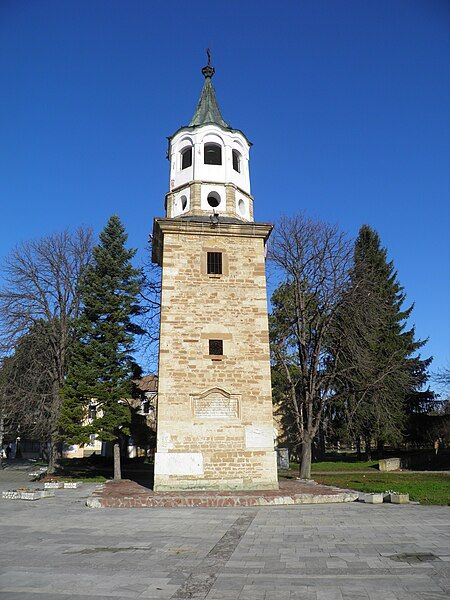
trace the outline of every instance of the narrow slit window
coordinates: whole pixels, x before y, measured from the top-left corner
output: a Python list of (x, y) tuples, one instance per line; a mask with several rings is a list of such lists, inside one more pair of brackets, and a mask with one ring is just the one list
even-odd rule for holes
[(222, 252), (207, 252), (207, 274), (222, 274)]
[(186, 169), (192, 165), (192, 147), (188, 147), (181, 151), (182, 159), (182, 170)]
[(223, 354), (223, 340), (211, 339), (209, 341), (209, 355), (220, 356), (224, 355)]

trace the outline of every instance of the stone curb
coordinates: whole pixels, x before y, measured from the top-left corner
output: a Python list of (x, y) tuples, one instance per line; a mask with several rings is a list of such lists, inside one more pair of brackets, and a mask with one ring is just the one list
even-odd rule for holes
[(151, 496), (110, 496), (102, 497), (94, 495), (86, 500), (86, 506), (90, 508), (171, 508), (196, 507), (200, 508), (229, 507), (279, 506), (306, 504), (342, 503), (353, 502), (358, 499), (358, 492), (343, 492), (332, 494), (303, 494), (272, 496), (210, 496), (206, 495), (202, 496), (177, 495), (171, 496), (160, 496), (156, 494)]
[(358, 501), (360, 502), (372, 504), (393, 503), (394, 504), (409, 504), (409, 494), (385, 493), (368, 493), (358, 492)]

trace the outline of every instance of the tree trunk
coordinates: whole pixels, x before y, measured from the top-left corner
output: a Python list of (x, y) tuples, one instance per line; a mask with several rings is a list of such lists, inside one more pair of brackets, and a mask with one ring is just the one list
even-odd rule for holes
[[(314, 446), (313, 444), (313, 460), (325, 460), (326, 454), (326, 438), (324, 428), (321, 423), (319, 427), (317, 438), (317, 444)], [(315, 448), (315, 453), (314, 451)]]
[(312, 446), (312, 441), (309, 437), (303, 441), (302, 448), (302, 453), (300, 467), (300, 479), (310, 479), (311, 473)]
[(3, 415), (4, 414), (0, 413), (0, 467), (2, 462), (3, 456), (3, 447), (4, 429), (4, 420)]
[(377, 456), (378, 460), (379, 460), (383, 458), (384, 448), (384, 444), (382, 440), (378, 440), (377, 443)]
[(368, 461), (372, 460), (371, 445), (371, 441), (369, 437), (366, 437), (365, 441), (366, 459)]
[(358, 436), (355, 441), (357, 457), (357, 460), (360, 461), (361, 459), (361, 438)]
[(116, 481), (121, 480), (121, 467), (120, 448), (119, 443), (116, 442), (114, 445), (114, 480)]
[(60, 453), (59, 451), (59, 447), (58, 443), (51, 439), (49, 445), (49, 458), (48, 465), (47, 474), (52, 475), (55, 473), (58, 466), (58, 461)]

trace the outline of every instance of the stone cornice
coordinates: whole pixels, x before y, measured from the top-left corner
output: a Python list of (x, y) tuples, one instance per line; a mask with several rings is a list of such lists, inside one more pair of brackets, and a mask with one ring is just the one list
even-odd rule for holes
[(152, 261), (161, 266), (162, 262), (163, 238), (165, 233), (174, 233), (190, 235), (201, 235), (208, 236), (213, 235), (217, 237), (254, 237), (261, 238), (266, 242), (273, 228), (273, 224), (265, 223), (246, 222), (238, 223), (228, 223), (220, 222), (220, 217), (218, 223), (213, 225), (211, 222), (190, 220), (186, 220), (181, 218), (155, 218), (154, 222), (152, 240)]
[(234, 183), (232, 182), (221, 182), (206, 180), (199, 180), (191, 180), (172, 189), (166, 193), (166, 197), (170, 195), (178, 192), (194, 184), (199, 184), (214, 185), (234, 188), (244, 195), (254, 201), (253, 195), (245, 191)]

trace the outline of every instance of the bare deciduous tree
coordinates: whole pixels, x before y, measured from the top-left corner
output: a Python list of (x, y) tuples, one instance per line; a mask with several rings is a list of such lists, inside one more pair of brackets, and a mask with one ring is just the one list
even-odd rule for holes
[[(49, 473), (54, 471), (57, 456), (58, 422), (61, 404), (60, 390), (65, 378), (73, 331), (71, 326), (80, 314), (79, 280), (83, 270), (90, 260), (92, 248), (92, 232), (88, 229), (79, 228), (74, 234), (66, 231), (34, 241), (26, 242), (16, 248), (6, 260), (4, 268), (4, 285), (0, 292), (1, 349), (5, 355), (13, 353), (22, 338), (28, 334), (31, 354), (35, 359), (29, 363), (29, 374), (40, 372), (38, 352), (45, 352), (46, 369), (41, 371), (41, 379), (46, 373), (45, 392), (36, 395), (33, 391), (34, 403), (30, 407), (30, 418), (41, 421), (42, 416), (47, 423), (48, 436), (51, 445), (49, 465)], [(38, 385), (30, 380), (30, 390), (23, 400), (31, 396), (32, 388), (36, 391), (43, 382)], [(8, 378), (10, 382), (22, 375), (17, 372)], [(39, 342), (36, 337), (36, 332), (39, 327)]]
[[(364, 277), (352, 278), (353, 256), (353, 244), (337, 227), (301, 216), (283, 219), (277, 228), (269, 250), (269, 257), (282, 277), (282, 284), (272, 296), (273, 311), (270, 319), (272, 360), (274, 367), (275, 399), (286, 407), (290, 418), (290, 434), (301, 453), (300, 477), (310, 478), (313, 439), (319, 430), (326, 410), (330, 416), (338, 408), (344, 415), (347, 432), (351, 435), (362, 406), (369, 401), (372, 414), (392, 415), (392, 427), (396, 426), (395, 414), (399, 404), (391, 401), (393, 379), (405, 378), (404, 347), (393, 348), (382, 362), (374, 360), (374, 331), (390, 322), (392, 307), (388, 304), (380, 304), (379, 298), (373, 291), (372, 274), (369, 269)], [(371, 401), (377, 397), (376, 405)]]
[(277, 227), (269, 249), (269, 258), (281, 274), (284, 282), (272, 298), (271, 335), (272, 361), (285, 380), (285, 399), (290, 405), (289, 409), (293, 419), (294, 438), (301, 454), (300, 478), (310, 478), (312, 442), (319, 428), (327, 403), (335, 396), (336, 364), (334, 359), (337, 348), (331, 348), (338, 310), (347, 297), (350, 269), (352, 262), (352, 245), (344, 235), (334, 226), (300, 216), (284, 218)]
[[(144, 333), (141, 339), (141, 348), (146, 354), (150, 368), (155, 372), (157, 371), (157, 362), (159, 338), (160, 316), (161, 276), (161, 268), (155, 264), (149, 259), (144, 265), (142, 270), (143, 274), (143, 282), (140, 294), (140, 304), (142, 312), (139, 319), (139, 324)], [(151, 243), (148, 256), (151, 257), (152, 252)]]

